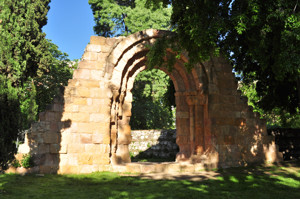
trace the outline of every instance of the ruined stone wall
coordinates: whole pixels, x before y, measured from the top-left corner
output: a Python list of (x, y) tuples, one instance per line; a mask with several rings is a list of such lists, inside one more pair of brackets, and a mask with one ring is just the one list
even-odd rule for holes
[(260, 115), (258, 113), (254, 113), (252, 107), (248, 106), (246, 97), (241, 97), (241, 92), (237, 88), (237, 82), (232, 71), (232, 67), (225, 59), (221, 58), (213, 58), (210, 62), (211, 66), (210, 69), (214, 76), (209, 86), (208, 103), (208, 112), (210, 116), (211, 136), (212, 147), (218, 153), (217, 157), (218, 165), (224, 167), (239, 165), (246, 165), (253, 162), (258, 162), (271, 161), (276, 159), (275, 147), (274, 139), (267, 135), (265, 121), (260, 119)]
[[(47, 110), (39, 115), (39, 122), (33, 124), (27, 136), (28, 140), (26, 142), (36, 163), (36, 171), (42, 173), (87, 173), (106, 170), (107, 165), (118, 165), (130, 162), (129, 145), (132, 141), (131, 129), (129, 124), (133, 97), (131, 92), (136, 75), (146, 68), (147, 54), (149, 50), (147, 46), (152, 45), (156, 39), (168, 34), (168, 31), (152, 30), (145, 30), (126, 37), (108, 38), (92, 36), (90, 42), (87, 46), (77, 69), (62, 93)], [(179, 147), (179, 151), (176, 156), (176, 162), (202, 163), (216, 167), (239, 166), (254, 162), (273, 161), (277, 158), (274, 140), (267, 136), (265, 122), (259, 119), (259, 115), (254, 114), (237, 90), (237, 84), (232, 73), (232, 66), (221, 57), (214, 57), (209, 61), (197, 64), (191, 72), (187, 71), (184, 65), (188, 60), (188, 55), (184, 53), (176, 61), (171, 72), (163, 67), (159, 68), (169, 75), (173, 82), (176, 91), (175, 95), (176, 107), (176, 142)], [(166, 53), (173, 53), (168, 48)]]
[(129, 146), (129, 150), (132, 156), (138, 158), (154, 158), (171, 160), (175, 161), (176, 155), (178, 153), (179, 149), (176, 143), (176, 130), (133, 130), (135, 131), (131, 131), (132, 139), (132, 141)]

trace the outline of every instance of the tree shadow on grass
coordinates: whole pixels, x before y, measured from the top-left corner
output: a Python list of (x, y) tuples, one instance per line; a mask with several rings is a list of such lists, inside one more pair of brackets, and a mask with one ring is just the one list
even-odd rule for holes
[[(84, 175), (46, 175), (41, 177), (33, 175), (22, 176), (13, 174), (7, 174), (0, 176), (0, 199), (13, 198), (113, 198), (208, 198), (300, 198), (300, 175), (299, 170), (288, 171), (283, 167), (248, 167), (246, 168), (233, 168), (216, 171), (217, 176), (212, 179), (207, 178), (202, 180), (197, 181), (187, 178), (182, 178), (182, 175), (175, 176), (174, 180), (157, 180), (143, 179), (143, 177), (121, 176), (115, 173), (101, 172)], [(197, 175), (201, 176), (201, 172)]]

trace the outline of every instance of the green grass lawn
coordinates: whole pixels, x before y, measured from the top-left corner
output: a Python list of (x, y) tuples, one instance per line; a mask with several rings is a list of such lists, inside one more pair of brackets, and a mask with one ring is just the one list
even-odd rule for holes
[(249, 198), (253, 199), (268, 198), (279, 198), (300, 199), (300, 167), (299, 166), (287, 166), (281, 167), (277, 166), (267, 167), (258, 166), (256, 167), (236, 168), (224, 169), (217, 172), (219, 176), (215, 179), (208, 179), (200, 181), (176, 180), (147, 180), (136, 177), (121, 176), (117, 173), (101, 172), (83, 175), (47, 175), (43, 176), (29, 175), (22, 176), (14, 174), (4, 174), (0, 175), (0, 199), (17, 198), (15, 199), (29, 198), (31, 199), (38, 198), (46, 199), (53, 198), (57, 199), (62, 198), (80, 199), (107, 198), (184, 198), (188, 199), (193, 198)]

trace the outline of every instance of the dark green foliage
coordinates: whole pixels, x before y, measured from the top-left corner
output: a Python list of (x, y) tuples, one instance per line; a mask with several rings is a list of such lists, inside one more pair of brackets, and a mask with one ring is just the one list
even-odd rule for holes
[(37, 113), (45, 110), (46, 105), (50, 103), (58, 92), (60, 87), (66, 85), (69, 78), (71, 78), (74, 65), (67, 59), (67, 55), (59, 51), (57, 46), (45, 39), (45, 33), (42, 32), (42, 27), (46, 24), (47, 20), (46, 16), (49, 8), (48, 4), (51, 0), (2, 0), (0, 3), (0, 114), (1, 119), (0, 122), (0, 166), (4, 169), (9, 161), (12, 161), (17, 150), (15, 143), (17, 139), (19, 132), (29, 127), (31, 122), (36, 120)]
[(146, 0), (89, 0), (89, 4), (90, 4), (93, 11), (95, 23), (94, 30), (98, 35), (108, 37), (119, 35), (128, 35), (132, 33), (146, 29), (152, 28), (157, 29), (166, 29), (169, 27), (170, 23), (171, 8), (164, 8), (161, 6), (145, 8), (145, 4)]
[(256, 91), (256, 82), (248, 84), (247, 84), (243, 82), (239, 84), (239, 88), (242, 92), (242, 94), (248, 98), (248, 104), (253, 107), (253, 111), (256, 112), (260, 114), (262, 118), (266, 119), (268, 128), (276, 127), (291, 128), (300, 128), (300, 112), (299, 107), (296, 111), (296, 114), (290, 114), (290, 113), (286, 111), (276, 107), (271, 110), (272, 111), (267, 111), (256, 105), (261, 100)]
[(22, 160), (20, 162), (22, 166), (22, 167), (26, 168), (30, 168), (34, 166), (34, 164), (32, 156), (29, 154), (25, 154), (22, 156)]
[(11, 163), (11, 165), (15, 168), (21, 167), (21, 166), (20, 162), (16, 159), (14, 159)]
[(132, 129), (167, 129), (174, 128), (174, 122), (175, 115), (174, 104), (174, 87), (172, 82), (168, 76), (163, 72), (157, 69), (153, 69), (151, 70), (147, 70), (139, 73), (135, 80), (134, 85), (132, 92), (133, 96), (132, 109), (132, 114), (131, 118), (130, 123)]
[(59, 94), (62, 87), (67, 85), (69, 78), (71, 80), (74, 69), (76, 69), (78, 64), (77, 61), (70, 61), (67, 54), (62, 52), (58, 50), (58, 46), (57, 46), (49, 41), (50, 46), (49, 50), (53, 56), (49, 67), (49, 71), (45, 73), (40, 77), (36, 77), (34, 80), (37, 90), (37, 96), (36, 100), (38, 107), (38, 112), (42, 112), (46, 109), (47, 105), (51, 104), (54, 98)]
[(20, 94), (21, 99), (20, 100), (20, 107), (22, 115), (22, 131), (23, 129), (27, 129), (31, 126), (29, 125), (36, 120), (36, 118), (38, 111), (38, 106), (36, 103), (36, 87), (33, 81), (34, 80), (29, 80), (22, 85), (24, 85)]
[(18, 94), (18, 90), (11, 86), (10, 82), (6, 80), (0, 76), (0, 171), (6, 169), (8, 165), (8, 162), (14, 159), (14, 155), (17, 151), (15, 142), (17, 139), (21, 125), (21, 114)]
[(42, 75), (44, 71), (48, 71), (48, 64), (51, 60), (51, 54), (48, 50), (49, 46), (44, 34), (41, 30), (44, 25), (46, 25), (47, 21), (46, 15), (49, 8), (48, 4), (51, 0), (3, 0), (0, 3), (0, 30), (0, 74), (7, 77), (12, 82), (13, 86), (20, 86), (26, 81), (28, 77), (33, 77), (37, 75)]
[[(164, 2), (164, 5), (172, 5), (173, 9), (173, 13), (171, 19), (172, 28), (177, 34), (172, 39), (176, 41), (178, 48), (186, 49), (189, 53), (190, 61), (188, 68), (197, 62), (204, 61), (213, 55), (217, 55), (221, 53), (231, 60), (234, 67), (235, 71), (239, 73), (242, 80), (247, 84), (255, 82), (257, 87), (255, 87), (259, 101), (255, 101), (255, 105), (267, 112), (271, 113), (275, 109), (294, 115), (298, 115), (297, 109), (300, 105), (300, 21), (299, 2), (294, 0), (266, 0), (262, 1), (254, 0), (201, 0), (197, 1), (191, 0), (159, 0), (151, 1), (147, 0), (148, 5), (156, 5), (160, 2)], [(165, 44), (165, 48), (170, 46)]]
[(300, 69), (300, 15), (299, 8), (296, 1), (291, 0), (261, 1), (255, 1), (254, 0), (245, 2), (239, 1), (235, 1), (232, 5), (233, 14), (231, 18), (236, 31), (230, 32), (224, 42), (224, 47), (227, 53), (233, 52), (230, 56), (235, 66), (235, 70), (241, 73), (244, 82), (248, 83), (257, 80), (256, 85), (256, 89), (257, 93), (261, 98), (257, 105), (267, 111), (277, 108), (284, 112), (295, 114), (300, 104), (300, 89), (299, 85)]

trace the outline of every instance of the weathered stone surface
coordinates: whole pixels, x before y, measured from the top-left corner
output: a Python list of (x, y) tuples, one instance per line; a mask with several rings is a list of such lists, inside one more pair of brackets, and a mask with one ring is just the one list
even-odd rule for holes
[[(115, 164), (121, 164), (130, 162), (128, 146), (132, 142), (131, 137), (132, 133), (129, 123), (131, 114), (133, 81), (137, 74), (146, 68), (145, 63), (148, 44), (152, 44), (158, 38), (170, 33), (153, 29), (139, 32), (127, 37), (109, 38), (92, 36), (83, 56), (79, 64), (79, 68), (74, 71), (73, 79), (68, 81), (63, 94), (55, 99), (53, 104), (44, 112), (39, 114), (39, 122), (32, 124), (28, 137), (28, 141), (19, 150), (34, 154), (37, 159), (39, 172), (46, 173), (84, 173), (106, 169), (111, 170), (117, 169), (126, 171), (126, 166), (116, 166), (106, 167), (102, 165)], [(183, 65), (188, 61), (188, 56), (185, 51), (176, 62), (171, 73), (167, 68), (161, 67), (172, 79), (175, 87), (176, 113), (176, 142), (179, 148), (176, 158), (178, 162), (189, 162), (208, 167), (225, 166), (238, 166), (265, 160), (276, 161), (278, 156), (274, 147), (272, 138), (268, 140), (265, 125), (247, 104), (247, 99), (240, 98), (240, 92), (237, 91), (237, 83), (232, 72), (232, 67), (223, 57), (213, 57), (209, 61), (196, 65), (190, 74)], [(174, 163), (174, 164), (155, 166), (155, 171), (162, 170), (169, 172), (184, 170), (192, 171), (198, 168), (191, 166), (184, 167)], [(146, 143), (142, 138), (140, 145), (144, 147), (149, 143), (154, 151), (157, 150), (157, 155), (165, 156), (158, 150), (164, 150), (163, 146), (168, 144), (163, 139)], [(129, 169), (152, 173), (154, 166), (140, 167), (131, 165)]]
[(168, 160), (175, 160), (176, 154), (178, 153), (179, 149), (177, 144), (176, 143), (176, 130), (140, 130), (142, 131), (134, 130), (136, 131), (131, 131), (132, 139), (132, 141), (129, 146), (129, 150), (132, 155), (145, 158), (159, 158)]
[(90, 44), (99, 45), (105, 45), (106, 41), (106, 38), (101, 36), (91, 36), (90, 39)]

